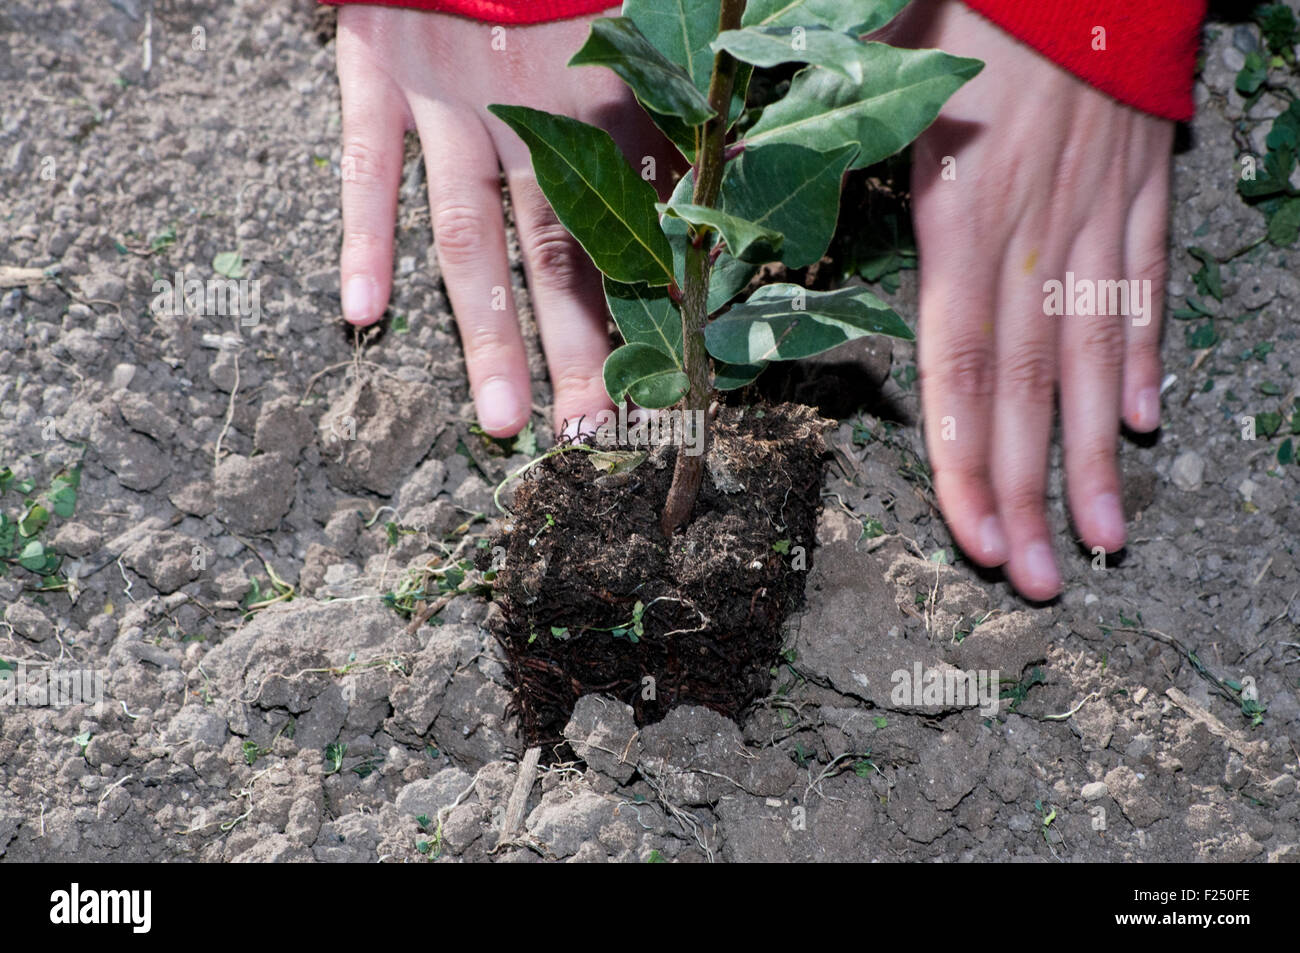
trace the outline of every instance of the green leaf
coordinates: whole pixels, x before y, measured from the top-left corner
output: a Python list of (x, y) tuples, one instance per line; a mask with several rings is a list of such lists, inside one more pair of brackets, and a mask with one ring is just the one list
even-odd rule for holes
[(766, 362), (749, 365), (736, 365), (718, 361), (714, 367), (713, 387), (720, 391), (734, 390), (751, 384), (762, 372), (767, 366)]
[(607, 305), (624, 340), (628, 344), (639, 343), (655, 347), (671, 357), (678, 367), (684, 367), (681, 315), (664, 288), (653, 289), (643, 284), (631, 285), (618, 283), (606, 278), (604, 284)]
[[(710, 273), (709, 296), (707, 306), (710, 313), (722, 308), (747, 285), (757, 270), (754, 265), (739, 261), (724, 250), (714, 263)], [(667, 235), (673, 254), (673, 264), (678, 286), (684, 288), (684, 279), (686, 252), (689, 244), (689, 227), (684, 220), (667, 215), (662, 224), (663, 231)], [(679, 182), (668, 204), (684, 205), (690, 203), (694, 185), (693, 173), (687, 173)]]
[(629, 17), (594, 19), (587, 43), (568, 61), (570, 66), (594, 65), (607, 67), (615, 72), (630, 88), (639, 102), (653, 113), (678, 117), (691, 127), (701, 125), (715, 114), (706, 97), (683, 68), (670, 61), (651, 44)]
[(1289, 63), (1294, 62), (1294, 47), (1300, 40), (1300, 26), (1293, 11), (1283, 3), (1260, 4), (1251, 15), (1258, 23), (1271, 51), (1276, 55), (1283, 57)]
[(622, 345), (605, 360), (603, 374), (607, 393), (616, 404), (628, 398), (641, 407), (656, 409), (671, 407), (689, 390), (688, 378), (675, 362), (661, 350), (646, 344), (635, 343)]
[(1237, 75), (1235, 83), (1236, 89), (1242, 96), (1249, 96), (1257, 92), (1267, 79), (1268, 67), (1262, 55), (1258, 52), (1251, 52), (1246, 55), (1244, 65)]
[(1212, 297), (1221, 302), (1223, 298), (1223, 293), (1219, 263), (1215, 257), (1205, 249), (1193, 246), (1187, 249), (1188, 253), (1202, 262), (1202, 266), (1192, 277), (1198, 292), (1203, 295)]
[(818, 152), (796, 144), (778, 143), (762, 149), (744, 153), (727, 168), (722, 187), (721, 206), (728, 213), (785, 235), (780, 258), (790, 268), (808, 267), (822, 258), (834, 234), (839, 207), (842, 178), (858, 149), (855, 143), (826, 152)]
[(895, 312), (866, 288), (851, 287), (829, 292), (813, 292), (792, 284), (775, 284), (762, 287), (745, 302), (734, 306), (728, 313), (708, 325), (705, 332), (708, 351), (716, 358), (731, 364), (753, 364), (773, 360), (791, 360), (815, 355), (867, 334), (882, 334), (913, 340), (913, 333)]
[(17, 524), (6, 514), (0, 512), (0, 558), (6, 558), (10, 556), (13, 550), (17, 532)]
[(1287, 149), (1294, 153), (1296, 149), (1300, 147), (1300, 100), (1292, 99), (1287, 108), (1274, 119), (1265, 140), (1267, 148), (1271, 151)]
[(49, 523), (50, 515), (46, 508), (33, 502), (20, 518), (18, 524), (19, 533), (24, 537), (34, 537)]
[(632, 471), (647, 459), (648, 453), (644, 451), (632, 451), (593, 451), (585, 455), (587, 459), (595, 469), (603, 473), (614, 475)]
[(803, 62), (836, 71), (855, 83), (863, 80), (863, 62), (859, 52), (862, 45), (860, 41), (846, 33), (820, 26), (768, 26), (725, 31), (712, 43), (715, 51), (725, 49), (737, 59), (756, 66), (769, 67), (788, 62)]
[(673, 279), (671, 246), (657, 223), (655, 190), (629, 166), (611, 137), (605, 131), (567, 117), (557, 116), (520, 106), (491, 105), (487, 109), (508, 124), (528, 145), (539, 185), (561, 222), (589, 254), (598, 268), (613, 279), (626, 283), (644, 282), (652, 286), (665, 285)]
[(69, 485), (63, 485), (56, 488), (51, 488), (46, 497), (55, 513), (62, 518), (69, 518), (74, 514), (77, 495), (77, 491)]
[(212, 262), (213, 270), (222, 276), (233, 279), (239, 279), (244, 277), (244, 262), (239, 252), (235, 251), (217, 253)]
[(1257, 435), (1266, 438), (1270, 438), (1280, 429), (1283, 419), (1282, 414), (1274, 412), (1261, 412), (1255, 415), (1256, 421)]
[[(30, 571), (43, 574), (47, 574), (57, 567), (59, 559), (56, 554), (49, 552), (43, 544), (36, 540), (30, 540), (20, 554), (18, 560), (21, 566)], [(50, 565), (53, 559), (53, 566)]]
[(952, 56), (937, 50), (903, 50), (879, 43), (865, 43), (860, 48), (864, 79), (860, 84), (828, 70), (807, 68), (795, 75), (787, 96), (767, 108), (745, 139), (750, 150), (780, 142), (797, 144), (826, 152), (856, 142), (863, 146), (852, 167), (861, 169), (901, 150), (933, 122), (942, 106), (953, 93), (982, 69), (982, 61)]
[(1288, 465), (1295, 462), (1296, 457), (1292, 439), (1289, 436), (1279, 447), (1277, 454), (1277, 459), (1280, 464), (1284, 465)]
[[(719, 23), (719, 0), (626, 0), (622, 9), (623, 16), (631, 20), (654, 48), (689, 75), (698, 91), (707, 96), (714, 60), (710, 44), (717, 34)], [(689, 162), (694, 163), (694, 135), (691, 127), (678, 117), (649, 110), (650, 117)], [(730, 111), (731, 124), (744, 112), (746, 93), (752, 68), (747, 64), (742, 64), (736, 75)]]
[(0, 470), (0, 494), (7, 490), (14, 480), (14, 474), (11, 468), (7, 466)]
[(1270, 215), (1267, 232), (1267, 238), (1274, 246), (1285, 247), (1294, 244), (1300, 236), (1300, 198), (1288, 198)]
[(1188, 347), (1194, 350), (1204, 350), (1214, 346), (1218, 342), (1218, 337), (1211, 322), (1208, 322), (1194, 329), (1188, 328), (1185, 333), (1185, 340)]
[(719, 0), (625, 0), (622, 10), (623, 16), (633, 21), (650, 44), (666, 58), (684, 69), (700, 92), (707, 92), (712, 72), (714, 57), (709, 45), (718, 33), (719, 19)]
[[(1265, 157), (1262, 166), (1256, 168), (1254, 178), (1242, 178), (1238, 180), (1238, 190), (1245, 199), (1256, 199), (1276, 195), (1288, 194), (1294, 191), (1290, 188), (1289, 179), (1296, 163), (1294, 148), (1289, 146), (1273, 147)], [(1279, 128), (1275, 120), (1274, 129)]]
[(766, 263), (776, 258), (785, 238), (781, 233), (719, 210), (691, 204), (676, 205), (658, 205), (659, 211), (681, 219), (698, 228), (707, 228), (718, 232), (726, 243), (726, 248), (735, 258), (752, 263)]
[(908, 0), (875, 0), (869, 3), (858, 0), (748, 0), (742, 23), (743, 27), (758, 27), (777, 26), (789, 27), (814, 25), (858, 35), (870, 32), (883, 26), (895, 17), (907, 4)]
[(74, 514), (81, 472), (79, 467), (75, 467), (55, 477), (45, 495), (47, 501), (55, 513), (62, 518), (69, 518)]

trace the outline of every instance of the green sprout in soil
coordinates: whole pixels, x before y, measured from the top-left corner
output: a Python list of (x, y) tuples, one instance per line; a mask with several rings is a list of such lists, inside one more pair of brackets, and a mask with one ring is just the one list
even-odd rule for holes
[[(470, 559), (463, 558), (447, 561), (432, 559), (423, 566), (410, 568), (402, 574), (396, 586), (382, 596), (383, 603), (406, 618), (420, 618), (432, 604), (443, 606), (458, 594), (486, 594), (495, 573), (489, 570), (480, 574)], [(424, 620), (437, 614), (432, 611)]]
[(271, 749), (259, 745), (255, 742), (251, 741), (245, 741), (241, 747), (243, 755), (248, 766), (254, 766), (260, 758), (270, 753)]
[(347, 744), (340, 742), (334, 742), (327, 745), (324, 750), (324, 760), (326, 768), (326, 776), (340, 772), (347, 749)]
[[(604, 66), (615, 72), (691, 166), (666, 203), (656, 202), (654, 161), (629, 165), (607, 132), (570, 118), (515, 105), (489, 106), (528, 146), (539, 185), (559, 218), (605, 276), (606, 299), (624, 342), (604, 363), (604, 381), (610, 399), (652, 409), (679, 408), (703, 430), (701, 455), (678, 454), (660, 526), (667, 536), (689, 520), (703, 477), (713, 394), (750, 385), (770, 362), (810, 357), (867, 334), (914, 338), (901, 317), (863, 286), (818, 293), (794, 284), (768, 284), (733, 304), (763, 264), (801, 269), (820, 261), (833, 238), (844, 174), (897, 154), (928, 126), (951, 95), (982, 68), (982, 63), (932, 50), (903, 50), (858, 38), (888, 23), (907, 0), (845, 0), (833, 4), (780, 0), (680, 0), (670, 8), (657, 0), (627, 0), (619, 17), (598, 19), (570, 66)], [(746, 110), (747, 91), (755, 70), (789, 63), (801, 64), (780, 100)]]
[(1011, 701), (1007, 711), (1015, 712), (1017, 708), (1025, 699), (1030, 691), (1035, 685), (1046, 684), (1046, 679), (1041, 669), (1036, 666), (1022, 679), (1002, 679), (1001, 682), (1004, 687), (1000, 693), (1000, 699)]
[(49, 528), (54, 516), (67, 520), (75, 512), (82, 467), (78, 464), (58, 471), (44, 491), (37, 493), (35, 481), (30, 478), (18, 480), (10, 467), (0, 468), (0, 493), (6, 505), (11, 498), (7, 495), (11, 491), (21, 496), (21, 504), (0, 510), (0, 576), (7, 575), (11, 568), (18, 568), (41, 577), (40, 591), (65, 589), (69, 582), (56, 576), (62, 561), (51, 545), (41, 538)]
[(1137, 619), (1130, 619), (1121, 611), (1120, 626), (1099, 625), (1100, 630), (1108, 636), (1113, 632), (1129, 633), (1147, 636), (1175, 648), (1189, 663), (1195, 672), (1213, 688), (1219, 695), (1237, 706), (1252, 728), (1260, 726), (1268, 709), (1259, 702), (1254, 685), (1249, 686), (1240, 681), (1224, 678), (1215, 673), (1201, 658), (1197, 652), (1178, 638), (1145, 626), (1140, 612), (1136, 613)]

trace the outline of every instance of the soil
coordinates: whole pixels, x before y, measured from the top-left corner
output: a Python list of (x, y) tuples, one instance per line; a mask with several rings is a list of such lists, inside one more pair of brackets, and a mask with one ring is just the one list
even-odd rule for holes
[[(601, 476), (585, 452), (559, 453), (533, 469), (515, 494), (507, 533), (493, 543), (504, 548), (495, 585), (503, 622), (500, 633), (523, 734), (529, 743), (549, 747), (564, 743), (563, 731), (580, 696), (598, 692), (632, 705), (638, 725), (659, 720), (676, 705), (699, 703), (735, 720), (768, 688), (781, 645), (781, 625), (801, 602), (820, 500), (805, 490), (820, 485), (825, 451), (823, 432), (835, 425), (796, 405), (724, 408), (713, 424), (705, 481), (686, 531), (666, 540), (658, 527), (679, 447), (664, 444), (633, 470)], [(643, 631), (630, 631), (635, 617)]]
[[(802, 607), (782, 626), (781, 661), (752, 706), (735, 720), (699, 704), (640, 725), (626, 696), (583, 695), (562, 732), (574, 755), (539, 770), (519, 831), (501, 832), (526, 743), (509, 708), (509, 660), (492, 635), (498, 611), (473, 571), (432, 620), (411, 630), (410, 599), (501, 535), (493, 487), (549, 446), (550, 392), (513, 241), (514, 289), (530, 351), (537, 444), (501, 447), (474, 434), (460, 346), (435, 261), (417, 144), (407, 142), (390, 316), (383, 335), (357, 338), (338, 319), (339, 110), (330, 19), (305, 0), (195, 2), (8, 0), (0, 11), (0, 265), (54, 271), (0, 292), (0, 464), (43, 487), (62, 466), (84, 460), (76, 511), (45, 529), (77, 587), (46, 592), (22, 569), (0, 579), (0, 659), (36, 670), (83, 668), (105, 676), (103, 705), (0, 704), (0, 856), (6, 861), (540, 861), (751, 860), (1293, 861), (1300, 858), (1300, 655), (1300, 467), (1277, 463), (1282, 435), (1242, 444), (1240, 417), (1289, 407), (1300, 359), (1300, 262), (1295, 249), (1259, 245), (1225, 266), (1213, 348), (1194, 350), (1181, 320), (1167, 321), (1165, 426), (1156, 438), (1121, 445), (1130, 546), (1099, 568), (1071, 537), (1055, 453), (1049, 498), (1067, 590), (1054, 604), (1030, 605), (959, 557), (935, 509), (919, 433), (913, 347), (877, 342), (843, 348), (766, 387), (836, 418)], [(1224, 258), (1264, 234), (1264, 217), (1232, 194), (1239, 137), (1257, 152), (1285, 97), (1270, 92), (1248, 108), (1233, 83), (1258, 30), (1217, 20), (1207, 24), (1197, 114), (1174, 164), (1168, 295), (1176, 308), (1195, 291), (1192, 244)], [(213, 257), (236, 250), (261, 287), (262, 318), (152, 311), (156, 278), (213, 278)], [(894, 698), (892, 674), (915, 666), (998, 672), (1015, 683), (995, 716), (969, 705), (912, 707)], [(1202, 673), (1255, 684), (1266, 711), (1258, 725)], [(905, 272), (892, 302), (915, 321), (915, 272)], [(23, 501), (12, 488), (0, 498), (6, 513)]]

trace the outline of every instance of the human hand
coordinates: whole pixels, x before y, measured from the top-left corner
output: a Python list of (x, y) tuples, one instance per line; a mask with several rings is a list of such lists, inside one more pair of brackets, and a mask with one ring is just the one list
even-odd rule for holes
[[(1154, 431), (1160, 419), (1159, 327), (1162, 316), (1173, 123), (1140, 113), (1095, 90), (954, 0), (915, 2), (884, 38), (899, 45), (933, 47), (986, 61), (986, 68), (956, 94), (914, 147), (912, 191), (921, 270), (918, 366), (927, 444), (939, 505), (958, 544), (979, 565), (1002, 565), (1018, 591), (1031, 599), (1050, 599), (1062, 588), (1044, 506), (1055, 387), (1059, 384), (1068, 501), (1075, 526), (1087, 547), (1116, 551), (1126, 540), (1116, 449), (1120, 417), (1135, 431)], [(1066, 272), (1088, 281), (1150, 280), (1142, 315), (1046, 315), (1045, 281), (1066, 281)]]
[(660, 138), (614, 73), (601, 69), (567, 69), (565, 63), (587, 38), (589, 20), (573, 20), (505, 29), (455, 16), (366, 5), (348, 5), (339, 11), (336, 58), (342, 99), (343, 151), (341, 289), (344, 318), (355, 325), (371, 325), (384, 314), (391, 288), (393, 237), (405, 130), (417, 130), (426, 163), (430, 209), (438, 261), (460, 332), (480, 426), (493, 437), (514, 435), (527, 423), (532, 407), (529, 369), (511, 293), (499, 175), (504, 168), (538, 329), (553, 381), (555, 425), (610, 407), (600, 372), (609, 348), (607, 316), (600, 277), (583, 250), (557, 220), (537, 185), (526, 147), (505, 124), (485, 111), (489, 103), (521, 104), (568, 115), (606, 128), (629, 156), (655, 155), (666, 179), (669, 166)]

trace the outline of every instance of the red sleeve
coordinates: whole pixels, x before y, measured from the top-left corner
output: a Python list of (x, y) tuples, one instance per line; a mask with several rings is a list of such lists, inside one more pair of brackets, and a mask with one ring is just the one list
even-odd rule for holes
[[(486, 22), (501, 24), (526, 24), (552, 21), (593, 14), (619, 5), (617, 0), (360, 0), (360, 2), (375, 2), (385, 5), (455, 14)], [(321, 0), (334, 6), (359, 0)]]
[[(1194, 113), (1192, 90), (1200, 24), (1205, 15), (1207, 0), (965, 0), (967, 5), (1065, 69), (1118, 100), (1147, 113), (1171, 119), (1188, 120)], [(492, 23), (534, 23), (592, 14), (616, 5), (614, 0), (371, 0), (391, 5), (453, 13)], [(335, 4), (356, 0), (324, 0)]]
[(967, 5), (1068, 71), (1125, 104), (1166, 119), (1187, 120), (1195, 114), (1192, 93), (1200, 25), (1206, 13), (1206, 0), (1018, 0), (964, 0)]

